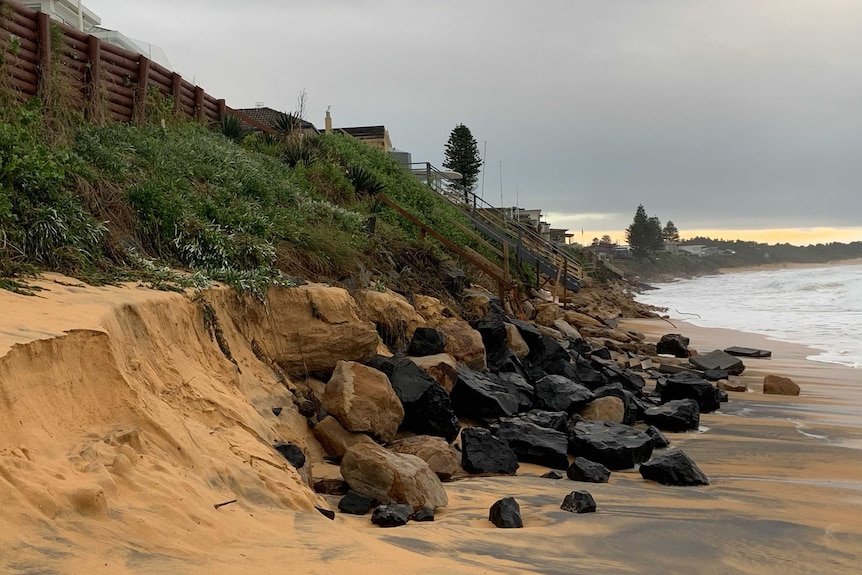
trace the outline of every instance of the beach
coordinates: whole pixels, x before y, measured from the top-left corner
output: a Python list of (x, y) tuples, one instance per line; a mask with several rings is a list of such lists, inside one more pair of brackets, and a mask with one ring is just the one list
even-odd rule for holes
[[(254, 573), (285, 569), (307, 573), (627, 573), (856, 573), (862, 557), (862, 389), (859, 370), (807, 360), (810, 348), (731, 330), (702, 328), (674, 320), (632, 319), (620, 323), (656, 342), (664, 333), (684, 333), (699, 352), (736, 345), (772, 350), (771, 359), (745, 359), (748, 393), (732, 393), (720, 412), (702, 415), (700, 431), (668, 435), (674, 449), (683, 449), (711, 479), (706, 487), (668, 487), (643, 480), (635, 470), (614, 472), (607, 485), (540, 478), (547, 468), (523, 463), (515, 477), (471, 477), (444, 484), (450, 500), (431, 523), (410, 523), (398, 529), (379, 529), (365, 517), (337, 514), (331, 522), (313, 507), (336, 508), (338, 497), (313, 494), (301, 475), (264, 449), (273, 437), (310, 438), (304, 419), (288, 411), (275, 419), (269, 407), (287, 402), (285, 388), (245, 350), (230, 321), (222, 321), (236, 363), (226, 360), (197, 323), (196, 306), (181, 294), (156, 292), (137, 286), (77, 287), (67, 278), (48, 276), (37, 299), (0, 291), (0, 373), (6, 417), (0, 424), (0, 573)], [(496, 529), (487, 521), (490, 504), (509, 495), (520, 502), (525, 529)], [(771, 373), (792, 377), (803, 389), (800, 397), (768, 396), (759, 391), (763, 375)], [(588, 489), (596, 499), (598, 512), (581, 516), (559, 510), (563, 497), (574, 489)], [(305, 444), (314, 478), (336, 477), (339, 471), (308, 438)], [(139, 442), (114, 441), (130, 427), (139, 430)], [(212, 299), (222, 314), (234, 301)], [(216, 509), (213, 505), (238, 498), (238, 502)]]

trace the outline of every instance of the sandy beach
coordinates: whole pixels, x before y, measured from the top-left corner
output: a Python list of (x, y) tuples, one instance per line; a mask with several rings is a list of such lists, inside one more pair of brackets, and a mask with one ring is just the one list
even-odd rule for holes
[(862, 264), (862, 258), (839, 260), (822, 263), (802, 263), (784, 262), (766, 263), (762, 264), (736, 267), (720, 268), (719, 273), (724, 274), (728, 274), (744, 272), (772, 270), (787, 269), (814, 269), (847, 265), (858, 265)]
[[(398, 529), (379, 529), (365, 518), (339, 514), (330, 522), (313, 507), (335, 508), (338, 498), (313, 494), (297, 471), (273, 457), (267, 446), (275, 436), (305, 440), (315, 478), (338, 476), (338, 467), (325, 462), (298, 413), (273, 417), (270, 406), (289, 402), (285, 388), (251, 354), (229, 321), (223, 323), (237, 364), (227, 361), (200, 326), (195, 305), (181, 294), (156, 292), (135, 286), (92, 288), (56, 284), (50, 275), (37, 299), (0, 291), (0, 498), (0, 573), (255, 573), (286, 570), (308, 573), (647, 573), (856, 574), (862, 557), (862, 379), (861, 371), (806, 360), (809, 348), (767, 340), (762, 336), (655, 320), (625, 320), (624, 327), (645, 333), (649, 342), (674, 331), (691, 337), (691, 346), (703, 352), (734, 345), (772, 349), (772, 359), (745, 359), (748, 393), (733, 393), (720, 412), (701, 416), (701, 431), (669, 435), (674, 449), (684, 449), (710, 478), (710, 486), (698, 488), (667, 487), (644, 481), (636, 471), (615, 472), (608, 484), (597, 485), (539, 478), (548, 469), (524, 463), (515, 477), (469, 478), (445, 484), (450, 505), (439, 510), (434, 523), (411, 523)], [(520, 501), (525, 529), (497, 530), (487, 521), (489, 505), (507, 495)], [(767, 373), (790, 376), (803, 387), (801, 397), (764, 396), (759, 384)], [(574, 489), (589, 489), (599, 505), (595, 514), (575, 515), (558, 509), (563, 497)], [(117, 439), (131, 429), (137, 430), (137, 440)], [(233, 499), (238, 502), (215, 510), (213, 504)]]

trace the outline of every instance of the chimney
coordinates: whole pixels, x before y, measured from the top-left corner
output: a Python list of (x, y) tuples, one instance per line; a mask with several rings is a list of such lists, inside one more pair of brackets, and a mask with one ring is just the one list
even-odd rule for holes
[(325, 119), (325, 134), (331, 134), (332, 132), (332, 120), (331, 115), (329, 109), (327, 109)]

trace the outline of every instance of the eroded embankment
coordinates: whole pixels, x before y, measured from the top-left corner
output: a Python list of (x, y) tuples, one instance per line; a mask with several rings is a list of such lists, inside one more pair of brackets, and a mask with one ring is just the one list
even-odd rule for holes
[[(373, 324), (360, 320), (355, 301), (343, 290), (314, 285), (272, 292), (267, 307), (227, 290), (209, 290), (203, 300), (133, 288), (77, 288), (55, 285), (39, 299), (0, 293), (0, 309), (8, 310), (0, 337), (0, 431), (0, 549), (0, 572), (43, 569), (59, 561), (63, 572), (76, 565), (85, 568), (111, 560), (130, 567), (135, 553), (194, 561), (232, 533), (213, 504), (235, 499), (248, 515), (262, 509), (315, 512), (313, 506), (323, 504), (302, 475), (270, 446), (277, 439), (292, 441), (318, 460), (322, 455), (293, 403), (289, 373), (324, 371), (341, 358), (358, 359), (375, 351), (379, 340)], [(87, 317), (75, 316), (84, 306)], [(284, 407), (278, 417), (271, 408)]]

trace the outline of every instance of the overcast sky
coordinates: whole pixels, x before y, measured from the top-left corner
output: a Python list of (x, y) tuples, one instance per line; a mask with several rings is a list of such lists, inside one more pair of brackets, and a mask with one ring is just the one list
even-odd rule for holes
[(106, 26), (163, 48), (177, 71), (234, 107), (251, 107), (258, 103), (291, 112), (301, 89), (307, 92), (307, 118), (320, 127), (328, 105), (336, 126), (386, 124), (395, 147), (412, 152), (414, 160), (441, 165), (447, 135), (458, 122), (466, 124), (487, 154), (483, 196), (499, 206), (501, 161), (504, 205), (514, 205), (517, 188), (521, 206), (551, 212), (553, 225), (593, 234), (606, 231), (619, 238), (640, 203), (663, 222), (671, 218), (681, 231), (758, 228), (851, 227), (862, 241), (862, 1), (816, 0), (436, 0), (421, 2), (406, 0), (84, 0)]

